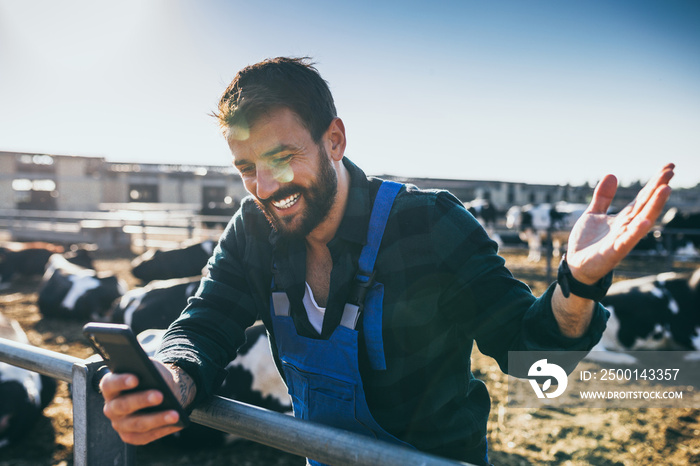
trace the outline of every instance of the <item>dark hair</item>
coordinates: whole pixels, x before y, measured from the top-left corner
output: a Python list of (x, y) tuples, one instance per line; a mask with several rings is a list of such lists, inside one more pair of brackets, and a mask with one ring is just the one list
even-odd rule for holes
[(332, 95), (327, 83), (321, 76), (308, 57), (299, 58), (279, 57), (248, 66), (239, 71), (221, 97), (218, 107), (218, 112), (214, 113), (224, 131), (234, 126), (249, 128), (255, 123), (257, 119), (273, 110), (285, 107), (290, 109), (300, 118), (300, 122), (307, 128), (314, 141), (318, 142), (337, 114)]

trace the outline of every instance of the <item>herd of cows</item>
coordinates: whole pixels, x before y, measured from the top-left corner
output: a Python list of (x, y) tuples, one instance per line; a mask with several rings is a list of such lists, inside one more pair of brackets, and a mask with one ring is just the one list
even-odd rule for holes
[[(61, 247), (44, 243), (0, 247), (0, 289), (11, 289), (14, 281), (29, 276), (41, 276), (36, 305), (43, 316), (80, 321), (105, 321), (129, 325), (147, 350), (153, 352), (165, 328), (176, 318), (197, 289), (201, 274), (215, 246), (214, 241), (204, 241), (177, 249), (150, 251), (132, 260), (131, 273), (142, 285), (130, 290), (116, 275), (95, 271), (91, 251), (86, 248), (75, 248), (65, 251)], [(700, 350), (700, 269), (693, 272), (681, 273), (671, 272), (613, 283), (603, 303), (612, 314), (608, 327), (597, 349), (609, 351), (642, 350)], [(246, 344), (240, 350), (240, 356), (226, 367), (229, 373), (218, 395), (281, 412), (290, 412), (290, 401), (270, 354), (267, 333), (260, 324), (248, 330)], [(28, 431), (54, 396), (57, 382), (46, 377), (0, 362), (0, 448), (15, 442)], [(567, 229), (580, 213), (580, 206), (558, 206), (524, 208), (509, 213), (510, 226), (521, 231), (545, 231), (551, 227)], [(700, 228), (700, 218), (684, 215), (672, 209), (664, 218), (661, 231), (674, 237), (659, 246), (692, 244), (700, 248), (700, 235), (681, 235), (680, 228)], [(223, 434), (198, 425), (192, 425), (178, 435), (178, 442), (205, 446), (223, 440)], [(0, 312), (0, 337), (26, 343), (26, 335), (17, 323), (6, 318)], [(482, 204), (472, 212), (488, 227), (486, 206)]]
[[(507, 228), (518, 233), (517, 239), (527, 244), (529, 248), (529, 259), (535, 262), (540, 260), (544, 242), (551, 241), (554, 251), (562, 250), (568, 239), (568, 234), (578, 218), (583, 214), (588, 205), (564, 202), (560, 202), (553, 204), (542, 204), (511, 207), (505, 214)], [(651, 232), (635, 248), (635, 253), (656, 254), (682, 254), (686, 256), (698, 256), (700, 249), (700, 213), (683, 212), (674, 207), (668, 210), (659, 223), (659, 229)], [(481, 206), (481, 210), (470, 210), (484, 225), (495, 226), (499, 214), (494, 210)]]
[[(37, 307), (43, 316), (81, 322), (96, 321), (124, 323), (130, 326), (147, 352), (153, 354), (165, 330), (186, 305), (188, 298), (196, 292), (201, 275), (215, 244), (211, 241), (203, 241), (186, 247), (164, 251), (150, 251), (132, 260), (131, 272), (143, 285), (128, 291), (125, 283), (112, 273), (96, 272), (89, 249), (78, 248), (63, 252), (60, 246), (38, 243), (0, 247), (0, 288), (11, 289), (13, 281), (32, 276), (42, 276), (37, 295)], [(246, 330), (247, 341), (239, 350), (239, 356), (225, 368), (229, 374), (217, 393), (222, 396), (280, 412), (291, 412), (291, 404), (285, 387), (272, 360), (266, 331), (261, 324)], [(56, 380), (0, 362), (0, 448), (14, 443), (27, 433), (53, 398), (56, 390)], [(176, 434), (178, 445), (209, 446), (223, 441), (224, 433), (195, 424)], [(29, 341), (17, 322), (6, 318), (0, 312), (0, 337), (24, 343)]]

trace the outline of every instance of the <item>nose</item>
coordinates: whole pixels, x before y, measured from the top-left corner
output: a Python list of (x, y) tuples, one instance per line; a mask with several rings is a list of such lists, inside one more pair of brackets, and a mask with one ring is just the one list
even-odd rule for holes
[(269, 167), (257, 167), (256, 176), (256, 195), (259, 199), (264, 200), (270, 198), (279, 188), (279, 183)]

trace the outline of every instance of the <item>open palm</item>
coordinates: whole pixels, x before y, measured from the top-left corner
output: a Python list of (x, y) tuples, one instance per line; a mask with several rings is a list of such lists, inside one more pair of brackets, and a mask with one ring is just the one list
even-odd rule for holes
[(661, 213), (671, 191), (668, 184), (674, 173), (674, 164), (667, 164), (658, 174), (647, 183), (632, 202), (616, 215), (606, 215), (617, 189), (617, 179), (612, 175), (606, 175), (596, 187), (592, 200), (587, 209), (574, 226), (570, 235), (566, 257), (573, 276), (583, 283), (592, 284), (604, 276), (618, 264), (650, 230)]

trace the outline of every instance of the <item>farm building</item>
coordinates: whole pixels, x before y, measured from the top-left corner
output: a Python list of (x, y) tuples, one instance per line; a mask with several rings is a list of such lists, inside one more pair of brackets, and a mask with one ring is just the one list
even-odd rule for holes
[(87, 211), (101, 211), (104, 204), (114, 204), (138, 202), (167, 204), (204, 210), (220, 208), (237, 203), (246, 194), (241, 181), (232, 167), (171, 165), (139, 163), (119, 163), (107, 162), (104, 158), (10, 152), (0, 152), (0, 209)]
[[(0, 151), (0, 209), (82, 211), (109, 210), (110, 205), (136, 203), (153, 203), (167, 206), (172, 210), (189, 210), (216, 215), (232, 211), (246, 194), (241, 181), (233, 166), (215, 166), (109, 162), (101, 157), (71, 156)], [(586, 203), (592, 194), (592, 186), (534, 184), (498, 181), (442, 179), (428, 178), (401, 178), (390, 175), (378, 175), (384, 178), (414, 184), (421, 188), (437, 188), (449, 190), (465, 203), (475, 199), (486, 199), (503, 212), (513, 205), (562, 202)], [(668, 205), (695, 203), (699, 200), (698, 189), (676, 191)], [(620, 188), (614, 204), (620, 208), (633, 199), (641, 185)]]

